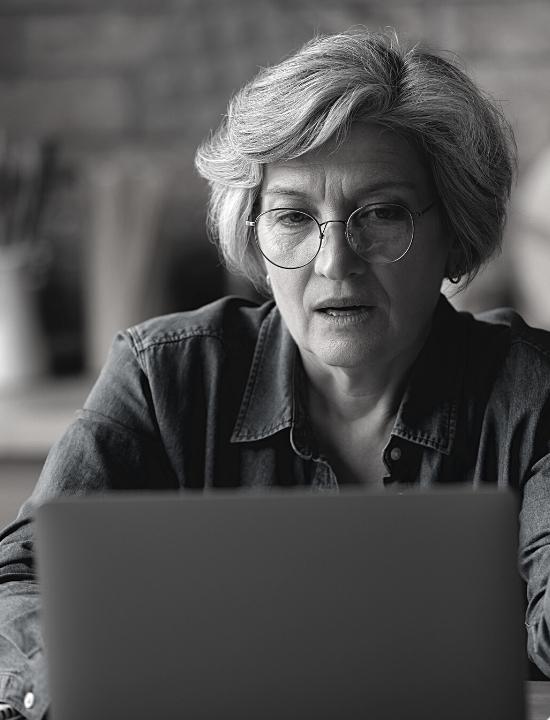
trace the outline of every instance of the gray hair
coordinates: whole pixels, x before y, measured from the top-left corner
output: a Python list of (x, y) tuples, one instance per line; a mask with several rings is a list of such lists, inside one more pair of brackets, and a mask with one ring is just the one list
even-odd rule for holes
[(280, 64), (262, 70), (232, 98), (221, 126), (198, 149), (195, 163), (200, 174), (210, 182), (208, 228), (229, 270), (245, 275), (260, 292), (270, 294), (265, 279), (265, 267), (245, 221), (251, 217), (258, 199), (265, 164), (293, 159), (334, 139), (343, 143), (353, 121), (371, 121), (392, 129), (409, 138), (421, 151), (429, 167), (455, 245), (446, 272), (451, 280), (469, 282), (481, 267), (500, 247), (516, 163), (516, 149), (512, 129), (497, 104), (479, 90), (463, 71), (449, 61), (416, 46), (405, 49), (393, 35), (356, 28), (340, 34), (316, 37)]

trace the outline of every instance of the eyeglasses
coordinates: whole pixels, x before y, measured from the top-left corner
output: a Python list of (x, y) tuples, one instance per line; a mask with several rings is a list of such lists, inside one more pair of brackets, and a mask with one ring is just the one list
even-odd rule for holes
[(421, 211), (414, 211), (403, 205), (392, 203), (379, 203), (363, 206), (353, 211), (347, 220), (331, 220), (321, 223), (312, 215), (306, 212), (292, 208), (277, 208), (266, 211), (258, 215), (255, 220), (247, 220), (246, 225), (254, 228), (256, 241), (263, 256), (272, 264), (285, 269), (295, 269), (303, 267), (313, 261), (321, 249), (327, 226), (331, 223), (341, 223), (345, 225), (345, 233), (347, 241), (352, 250), (366, 262), (379, 264), (396, 262), (404, 257), (412, 245), (414, 234), (414, 219), (422, 216), (436, 204), (435, 200)]

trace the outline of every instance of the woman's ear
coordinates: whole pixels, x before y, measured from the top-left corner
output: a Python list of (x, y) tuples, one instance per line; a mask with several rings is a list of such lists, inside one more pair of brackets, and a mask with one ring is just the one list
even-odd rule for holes
[(456, 284), (459, 282), (464, 272), (462, 265), (462, 253), (457, 241), (453, 238), (449, 251), (445, 268), (445, 275), (451, 283)]
[(447, 256), (447, 262), (445, 265), (445, 277), (449, 279), (454, 284), (458, 283), (464, 274), (463, 257), (462, 249), (458, 243), (457, 239), (453, 237), (449, 248), (449, 252)]

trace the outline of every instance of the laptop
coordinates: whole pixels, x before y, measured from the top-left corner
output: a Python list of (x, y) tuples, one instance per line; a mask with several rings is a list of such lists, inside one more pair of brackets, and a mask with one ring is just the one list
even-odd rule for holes
[(428, 720), (521, 720), (524, 716), (525, 647), (522, 588), (517, 569), (517, 498), (506, 492), (344, 492), (334, 495), (290, 491), (261, 494), (236, 491), (232, 494), (120, 494), (62, 499), (40, 507), (36, 521), (38, 564), (44, 603), (43, 616), (53, 720), (188, 718), (195, 720), (394, 720), (401, 718)]

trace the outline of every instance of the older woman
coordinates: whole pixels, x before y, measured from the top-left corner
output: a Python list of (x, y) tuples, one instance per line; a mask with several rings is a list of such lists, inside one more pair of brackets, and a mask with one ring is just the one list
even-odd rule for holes
[(61, 493), (87, 493), (109, 489), (306, 486), (318, 491), (347, 485), (400, 486), (452, 483), (510, 486), (523, 492), (521, 566), (528, 583), (529, 654), (550, 675), (550, 591), (546, 590), (550, 570), (549, 457), (550, 340), (547, 334), (529, 328), (512, 312), (498, 312), (483, 320), (455, 312), (439, 292), (444, 278), (467, 282), (499, 246), (514, 167), (513, 138), (503, 117), (462, 72), (447, 61), (419, 49), (405, 50), (388, 37), (361, 30), (315, 40), (278, 66), (263, 71), (232, 100), (223, 125), (198, 151), (197, 167), (211, 185), (210, 223), (227, 265), (246, 274), (271, 300), (259, 306), (232, 296), (195, 311), (150, 320), (118, 335), (105, 368), (78, 418), (50, 454), (37, 488), (2, 541), (1, 697), (22, 709), (21, 694), (36, 686), (37, 703), (28, 717), (39, 717), (46, 707), (37, 598), (34, 592), (29, 520), (36, 504)]

